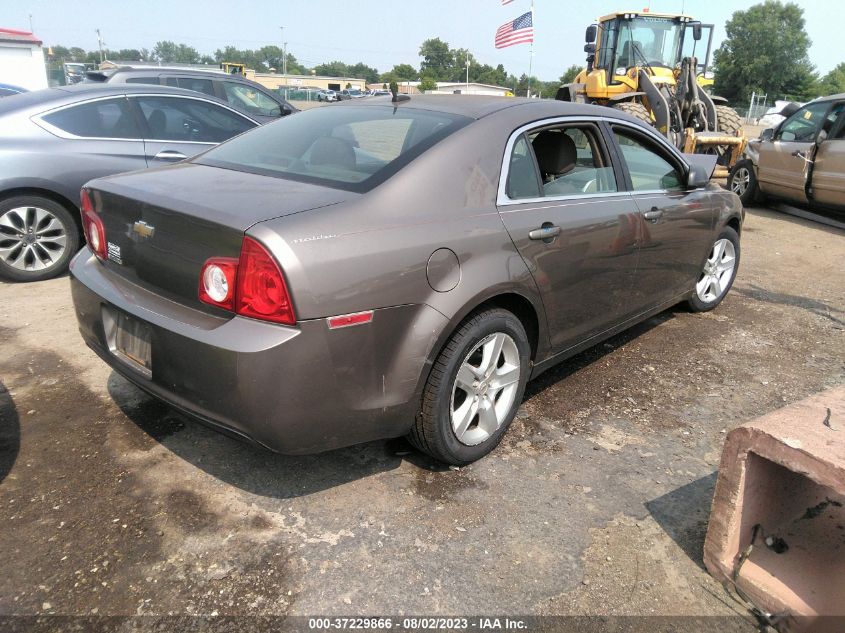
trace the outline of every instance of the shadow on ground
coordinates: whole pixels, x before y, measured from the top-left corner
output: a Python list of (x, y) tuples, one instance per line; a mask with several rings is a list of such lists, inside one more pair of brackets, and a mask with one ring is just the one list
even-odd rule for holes
[(307, 495), (398, 468), (405, 459), (426, 470), (439, 471), (446, 468), (417, 452), (404, 438), (374, 442), (314, 455), (296, 456), (277, 454), (257, 445), (225, 435), (188, 416), (176, 412), (167, 405), (149, 396), (113, 371), (108, 381), (108, 390), (113, 400), (127, 418), (151, 438), (185, 461), (228, 484), (251, 493), (274, 498), (291, 498)]
[(690, 559), (703, 569), (703, 549), (717, 474), (714, 472), (644, 504), (654, 519), (673, 540), (680, 546)]
[(10, 393), (4, 384), (0, 381), (0, 483), (8, 475), (15, 463), (20, 450), (21, 432), (19, 419), (15, 404)]

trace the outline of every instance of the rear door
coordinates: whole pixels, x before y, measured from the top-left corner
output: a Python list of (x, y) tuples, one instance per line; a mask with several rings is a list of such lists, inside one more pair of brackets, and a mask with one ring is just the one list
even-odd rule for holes
[(758, 163), (758, 178), (762, 191), (770, 195), (801, 203), (807, 202), (805, 188), (808, 172), (808, 160), (812, 152), (816, 138), (832, 102), (817, 102), (808, 104), (798, 110), (780, 125), (771, 142), (765, 141), (760, 144)]
[[(619, 180), (600, 129), (595, 123), (553, 120), (524, 127), (510, 138), (498, 199), (499, 213), (513, 241), (532, 273), (542, 296), (548, 321), (552, 346), (559, 351), (572, 347), (624, 320), (628, 312), (628, 295), (635, 276), (638, 247), (638, 208)], [(566, 159), (555, 166), (542, 156), (538, 163), (535, 147), (545, 155), (555, 143), (575, 146), (575, 165)], [(551, 143), (537, 142), (540, 134), (550, 135)]]
[(814, 203), (841, 208), (845, 208), (845, 100), (835, 103), (825, 118), (822, 131), (818, 138), (812, 170), (811, 191)]
[(628, 294), (632, 309), (639, 313), (669, 301), (691, 290), (701, 271), (703, 262), (711, 245), (717, 210), (709, 196), (686, 189), (687, 167), (672, 151), (643, 131), (625, 125), (613, 124), (612, 129), (617, 149), (625, 168), (626, 179), (639, 212), (636, 219), (639, 237), (639, 258), (636, 277)]
[(170, 95), (141, 95), (130, 97), (144, 126), (144, 151), (148, 166), (168, 164), (189, 158), (220, 143), (257, 126), (256, 122), (233, 110), (201, 98)]

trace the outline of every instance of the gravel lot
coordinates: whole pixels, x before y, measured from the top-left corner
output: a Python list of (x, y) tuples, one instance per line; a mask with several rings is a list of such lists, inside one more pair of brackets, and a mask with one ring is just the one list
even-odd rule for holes
[[(673, 309), (583, 354), (530, 384), (518, 417), (500, 448), (487, 458), (462, 470), (441, 469), (400, 440), (373, 443), (317, 456), (292, 458), (270, 454), (177, 418), (111, 371), (80, 342), (72, 311), (67, 277), (34, 284), (0, 284), (0, 553), (0, 614), (523, 614), (728, 615), (744, 613), (703, 570), (701, 552), (724, 432), (748, 419), (845, 381), (845, 247), (844, 232), (764, 209), (750, 209), (745, 223), (741, 270), (733, 291), (717, 311), (700, 316)], [(735, 618), (720, 630), (754, 630), (749, 620)]]

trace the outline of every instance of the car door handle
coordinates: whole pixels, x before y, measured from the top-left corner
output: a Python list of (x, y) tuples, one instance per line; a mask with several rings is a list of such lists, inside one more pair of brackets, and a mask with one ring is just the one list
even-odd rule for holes
[(663, 216), (664, 212), (663, 210), (653, 206), (651, 210), (643, 213), (643, 217), (647, 220), (652, 222), (656, 222)]
[(547, 223), (541, 227), (530, 231), (529, 234), (529, 239), (534, 240), (550, 240), (557, 236), (561, 233), (561, 228)]
[(176, 161), (185, 159), (188, 157), (186, 155), (180, 152), (172, 150), (162, 150), (157, 153), (154, 158), (160, 160)]

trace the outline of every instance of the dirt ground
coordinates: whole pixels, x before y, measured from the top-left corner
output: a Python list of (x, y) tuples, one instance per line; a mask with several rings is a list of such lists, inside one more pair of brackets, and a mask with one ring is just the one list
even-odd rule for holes
[[(34, 284), (0, 285), (0, 614), (136, 615), (411, 614), (745, 615), (702, 568), (702, 548), (724, 433), (741, 422), (845, 381), (845, 232), (764, 209), (749, 209), (743, 234), (741, 270), (732, 292), (717, 310), (700, 316), (673, 309), (579, 356), (533, 382), (512, 428), (497, 452), (460, 471), (438, 467), (401, 440), (378, 442), (315, 456), (285, 458), (230, 439), (189, 421), (172, 418), (166, 409), (116, 375), (82, 344), (73, 318), (67, 277)], [(736, 616), (719, 630), (754, 630), (750, 619)]]

